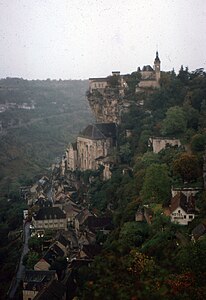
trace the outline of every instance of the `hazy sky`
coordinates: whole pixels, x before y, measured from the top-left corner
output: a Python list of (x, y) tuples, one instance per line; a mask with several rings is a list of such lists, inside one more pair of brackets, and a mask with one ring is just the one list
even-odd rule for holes
[(156, 49), (158, 48), (162, 70), (170, 70), (174, 67), (177, 72), (181, 65), (188, 66), (191, 71), (201, 67), (206, 68), (206, 0), (200, 0), (101, 0), (0, 0), (0, 78), (8, 77), (21, 77), (29, 79), (44, 79), (48, 78), (75, 79), (93, 77), (106, 76), (110, 74), (112, 70), (119, 70), (123, 73), (129, 73), (146, 64), (153, 65)]

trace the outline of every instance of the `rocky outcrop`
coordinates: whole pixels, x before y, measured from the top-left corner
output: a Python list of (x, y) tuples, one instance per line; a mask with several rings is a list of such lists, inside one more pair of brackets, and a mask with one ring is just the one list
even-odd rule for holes
[(91, 93), (87, 93), (87, 98), (91, 109), (98, 123), (114, 123), (119, 124), (123, 107), (123, 97), (122, 92), (120, 89), (116, 88), (107, 88), (101, 93), (96, 90)]

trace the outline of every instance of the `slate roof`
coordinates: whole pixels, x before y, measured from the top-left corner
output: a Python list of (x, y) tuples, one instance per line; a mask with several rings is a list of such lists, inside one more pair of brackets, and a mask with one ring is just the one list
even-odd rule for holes
[(55, 244), (51, 246), (51, 250), (56, 254), (58, 255), (56, 256), (63, 257), (64, 255), (64, 251), (59, 247)]
[(58, 237), (57, 241), (63, 245), (64, 247), (68, 247), (66, 246), (70, 245), (70, 243), (61, 233)]
[(88, 227), (90, 230), (107, 229), (111, 229), (113, 227), (112, 222), (112, 218), (110, 217), (101, 217), (89, 216), (87, 219), (86, 224), (87, 222)]
[(95, 140), (110, 138), (116, 138), (116, 124), (114, 123), (99, 123), (95, 124), (91, 124), (86, 127), (80, 134), (80, 136)]
[(50, 281), (55, 278), (56, 274), (56, 271), (52, 270), (46, 271), (27, 270), (26, 269), (23, 283), (24, 281), (23, 288), (25, 290), (40, 290), (46, 284)]
[(44, 207), (40, 209), (34, 217), (35, 220), (39, 220), (54, 219), (65, 219), (66, 217), (65, 213), (58, 207)]
[(53, 244), (50, 248), (45, 254), (43, 258), (45, 261), (51, 265), (54, 260), (56, 260), (57, 257), (64, 257), (64, 253), (62, 249), (55, 244)]
[(94, 244), (96, 245), (83, 245), (82, 250), (86, 255), (87, 257), (92, 259), (93, 258), (97, 255), (98, 255), (101, 253), (102, 247), (100, 245)]
[(195, 209), (195, 198), (192, 196), (188, 197), (188, 200), (187, 198), (182, 192), (178, 192), (172, 199), (171, 201), (171, 205), (170, 209), (171, 213), (177, 209), (179, 207), (180, 207), (187, 213), (194, 213)]
[(81, 210), (77, 205), (73, 205), (69, 203), (64, 206), (64, 211), (69, 215), (78, 214)]
[(60, 282), (58, 280), (54, 279), (45, 287), (34, 297), (34, 300), (49, 300), (47, 299), (54, 300), (62, 300), (66, 290), (65, 286)]
[(76, 218), (79, 222), (80, 225), (82, 225), (89, 216), (93, 216), (92, 215), (87, 208), (83, 209), (76, 217)]
[(147, 65), (143, 67), (142, 71), (154, 71), (152, 67), (149, 65)]

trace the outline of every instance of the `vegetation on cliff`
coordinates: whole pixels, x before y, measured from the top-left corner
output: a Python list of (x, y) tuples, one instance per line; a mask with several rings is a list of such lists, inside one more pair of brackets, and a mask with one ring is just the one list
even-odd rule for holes
[[(206, 265), (205, 255), (206, 247), (205, 236), (195, 242), (191, 241), (192, 230), (200, 223), (205, 224), (206, 216), (206, 197), (203, 191), (203, 158), (206, 142), (206, 104), (206, 73), (201, 69), (191, 72), (182, 67), (177, 75), (173, 72), (162, 73), (161, 87), (148, 95), (144, 100), (144, 107), (133, 105), (128, 113), (123, 115), (119, 133), (118, 143), (119, 149), (118, 154), (120, 163), (115, 166), (110, 180), (102, 183), (100, 174), (94, 175), (87, 194), (88, 204), (100, 213), (112, 214), (115, 228), (105, 241), (101, 240), (104, 249), (101, 255), (96, 257), (92, 266), (80, 269), (79, 295), (80, 299), (190, 299), (205, 299), (206, 291), (204, 282)], [(197, 212), (195, 219), (186, 226), (171, 223), (170, 218), (165, 213), (171, 199), (171, 186), (176, 187), (197, 187), (201, 190), (197, 196), (196, 205)], [(148, 146), (148, 140), (150, 136), (162, 136), (175, 137), (181, 139), (182, 147), (168, 147), (154, 154)], [(152, 222), (135, 222), (135, 213), (145, 207), (151, 208)], [(130, 130), (130, 136), (125, 135), (126, 130)]]

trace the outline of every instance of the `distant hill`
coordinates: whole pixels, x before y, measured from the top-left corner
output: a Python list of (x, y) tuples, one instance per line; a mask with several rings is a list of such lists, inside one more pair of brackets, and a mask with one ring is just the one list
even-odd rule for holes
[(8, 78), (0, 80), (0, 197), (9, 192), (16, 192), (20, 185), (28, 184), (34, 177), (44, 173), (47, 168), (49, 168), (56, 158), (62, 155), (68, 144), (85, 125), (92, 120), (90, 110), (85, 97), (85, 93), (88, 87), (88, 81), (84, 80), (52, 80), (48, 79), (43, 81), (39, 80), (32, 80), (30, 81), (18, 78)]

